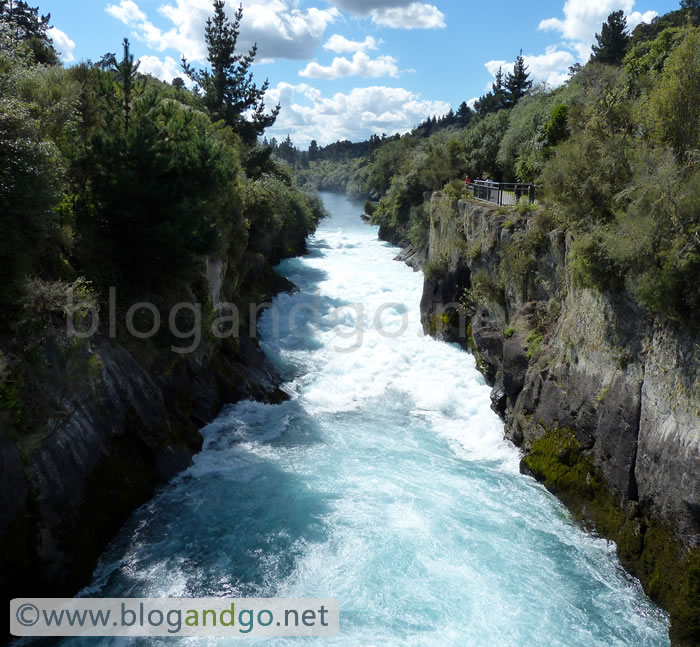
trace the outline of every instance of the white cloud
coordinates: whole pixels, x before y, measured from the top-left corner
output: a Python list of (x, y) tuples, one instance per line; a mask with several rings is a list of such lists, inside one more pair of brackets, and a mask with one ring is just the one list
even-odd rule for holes
[[(295, 59), (309, 59), (320, 42), (327, 26), (341, 17), (336, 8), (299, 10), (297, 0), (251, 0), (245, 7), (237, 46), (240, 51), (245, 51), (258, 42), (258, 60), (282, 58)], [(171, 49), (185, 55), (188, 60), (197, 63), (205, 62), (206, 50), (204, 42), (204, 30), (207, 18), (212, 14), (211, 0), (174, 0), (172, 4), (164, 4), (159, 9), (159, 13), (172, 23), (172, 27), (165, 29), (155, 26), (133, 0), (120, 0), (119, 5), (109, 5), (106, 11), (132, 28), (135, 37), (146, 43), (150, 48), (160, 52)], [(237, 3), (229, 3), (226, 7), (229, 17), (233, 18)]]
[(365, 17), (369, 16), (375, 24), (400, 29), (432, 29), (445, 27), (445, 16), (435, 5), (409, 0), (329, 0), (335, 5), (352, 14)]
[(658, 16), (657, 11), (649, 10), (642, 14), (641, 12), (635, 11), (627, 15), (627, 24), (631, 31), (633, 29), (637, 26), (642, 23), (650, 23), (654, 18)]
[[(495, 76), (499, 69), (501, 69), (505, 75), (509, 67), (512, 67), (513, 63), (509, 63), (504, 60), (492, 60), (484, 64), (487, 69), (491, 75), (495, 77)], [(488, 87), (491, 88), (491, 82), (489, 82)]]
[(300, 76), (309, 78), (330, 79), (335, 79), (352, 76), (359, 76), (367, 78), (374, 78), (388, 76), (395, 78), (399, 76), (395, 58), (391, 56), (380, 56), (374, 60), (362, 51), (355, 53), (351, 61), (344, 57), (336, 57), (330, 66), (323, 66), (315, 62), (311, 62), (299, 72)]
[(53, 42), (55, 49), (59, 52), (61, 60), (66, 63), (74, 62), (74, 57), (73, 53), (76, 46), (75, 42), (71, 39), (61, 30), (55, 27), (52, 27), (46, 32)]
[(241, 28), (241, 46), (251, 47), (254, 42), (258, 43), (260, 57), (267, 58), (309, 59), (319, 44), (327, 27), (340, 18), (341, 14), (335, 8), (327, 9), (310, 8), (304, 11), (293, 8), (297, 4), (292, 0), (273, 0), (267, 3), (263, 2), (248, 3), (244, 8), (244, 15)]
[(447, 113), (450, 108), (449, 104), (439, 101), (422, 100), (418, 94), (406, 89), (377, 86), (353, 89), (348, 93), (337, 93), (327, 98), (317, 89), (303, 83), (298, 85), (281, 83), (268, 92), (267, 98), (271, 106), (279, 101), (282, 107), (281, 112), (273, 128), (267, 131), (267, 137), (285, 138), (288, 133), (298, 146), (305, 146), (314, 138), (322, 145), (345, 139), (360, 141), (374, 134), (407, 132), (427, 117)]
[(178, 63), (172, 57), (168, 56), (163, 60), (156, 56), (142, 56), (139, 60), (140, 66), (138, 71), (145, 74), (149, 74), (161, 80), (170, 83), (175, 77), (180, 77), (187, 81), (182, 74)]
[(118, 5), (107, 5), (105, 11), (125, 24), (130, 25), (140, 22), (146, 21), (147, 17), (139, 8), (137, 4), (131, 0), (121, 0)]
[(368, 16), (374, 10), (395, 7), (403, 7), (411, 3), (414, 0), (329, 0), (334, 4), (346, 11), (353, 14), (363, 16)]
[(535, 82), (544, 82), (553, 87), (557, 87), (565, 82), (569, 76), (568, 68), (577, 61), (571, 52), (550, 47), (548, 47), (545, 54), (524, 56), (525, 63), (529, 68), (531, 76)]
[(434, 5), (413, 2), (407, 6), (395, 7), (386, 7), (378, 9), (373, 9), (370, 13), (373, 22), (379, 25), (399, 29), (436, 29), (445, 27), (445, 15)]
[(372, 36), (368, 36), (362, 41), (352, 41), (338, 34), (333, 34), (323, 46), (324, 49), (339, 53), (351, 53), (368, 50), (377, 50), (377, 42)]
[(606, 21), (609, 14), (622, 8), (627, 17), (628, 27), (633, 28), (641, 22), (649, 22), (658, 14), (654, 11), (648, 11), (643, 14), (632, 10), (636, 0), (567, 0), (563, 8), (564, 18), (549, 18), (540, 22), (539, 29), (544, 30), (558, 31), (562, 36), (577, 52), (582, 61), (586, 61), (591, 53), (591, 46), (595, 40), (595, 34), (600, 32), (602, 23)]
[[(547, 48), (546, 53), (539, 55), (523, 55), (524, 60), (531, 78), (534, 82), (543, 82), (553, 87), (557, 87), (565, 82), (568, 78), (568, 68), (575, 63), (576, 59), (572, 53), (552, 46)], [(500, 67), (505, 75), (513, 69), (514, 61), (492, 60), (484, 64), (487, 69), (494, 78)], [(489, 82), (487, 90), (491, 90), (491, 82)]]

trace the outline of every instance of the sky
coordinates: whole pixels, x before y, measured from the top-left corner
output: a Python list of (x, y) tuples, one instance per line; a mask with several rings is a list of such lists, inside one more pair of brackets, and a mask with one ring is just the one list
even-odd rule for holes
[[(253, 71), (257, 84), (269, 79), (267, 105), (282, 104), (281, 114), (266, 136), (284, 139), (288, 134), (297, 146), (305, 149), (313, 138), (321, 145), (340, 140), (361, 141), (374, 134), (406, 133), (427, 117), (446, 113), (464, 101), (470, 103), (487, 91), (500, 65), (508, 72), (521, 49), (533, 79), (555, 87), (566, 81), (569, 66), (588, 60), (594, 37), (610, 12), (623, 8), (630, 27), (680, 7), (678, 0), (543, 0), (532, 2), (442, 0), (243, 0), (243, 17), (238, 45), (242, 52), (257, 42), (258, 52)], [(194, 65), (206, 64), (204, 25), (212, 10), (212, 0), (36, 0), (42, 13), (51, 13), (53, 42), (67, 65), (89, 59), (95, 61), (108, 52), (120, 54), (123, 37), (129, 38), (135, 56), (141, 60), (140, 70), (167, 81), (181, 75), (180, 60), (183, 53)], [(226, 8), (232, 17), (240, 2), (228, 0)]]

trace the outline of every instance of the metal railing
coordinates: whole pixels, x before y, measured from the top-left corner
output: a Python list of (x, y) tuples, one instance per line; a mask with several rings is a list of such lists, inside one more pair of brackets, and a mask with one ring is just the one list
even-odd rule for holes
[(488, 180), (475, 180), (466, 185), (468, 190), (472, 191), (475, 199), (496, 204), (500, 206), (516, 206), (523, 199), (528, 200), (531, 204), (536, 202), (538, 190), (542, 187), (529, 183), (499, 183)]

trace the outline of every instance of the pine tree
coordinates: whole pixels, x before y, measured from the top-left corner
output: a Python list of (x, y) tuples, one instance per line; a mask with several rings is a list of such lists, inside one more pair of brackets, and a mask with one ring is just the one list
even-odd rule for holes
[(505, 95), (504, 99), (505, 107), (514, 107), (531, 87), (533, 83), (530, 79), (528, 69), (525, 63), (521, 50), (514, 64), (513, 72), (508, 74), (505, 83)]
[(592, 46), (592, 50), (593, 54), (591, 60), (612, 65), (616, 65), (620, 63), (624, 57), (628, 47), (630, 39), (627, 29), (627, 22), (623, 11), (619, 10), (611, 13), (608, 17), (606, 22), (602, 24), (601, 33), (595, 35), (597, 44)]
[(506, 94), (502, 69), (501, 66), (495, 76), (494, 82), (492, 85), (492, 90), (475, 102), (475, 109), (478, 114), (483, 115), (495, 112), (505, 107)]
[(289, 133), (286, 138), (279, 146), (277, 154), (281, 159), (292, 165), (295, 165), (297, 152), (291, 139)]
[(254, 83), (250, 68), (257, 53), (257, 45), (253, 46), (246, 55), (235, 52), (240, 30), (240, 22), (243, 15), (242, 4), (236, 12), (232, 23), (226, 15), (224, 0), (214, 0), (214, 15), (206, 21), (205, 38), (208, 50), (208, 61), (212, 70), (195, 70), (183, 55), (182, 62), (183, 71), (203, 92), (205, 104), (212, 118), (222, 120), (236, 131), (246, 142), (251, 143), (269, 127), (274, 124), (280, 109), (278, 104), (269, 114), (265, 113), (264, 96), (269, 86), (267, 79), (260, 88)]
[[(124, 132), (129, 132), (129, 126), (132, 104), (135, 96), (144, 90), (145, 82), (138, 82), (138, 73), (140, 62), (134, 63), (134, 56), (131, 52), (128, 38), (124, 38), (124, 53), (121, 61), (117, 62), (115, 54), (105, 54), (97, 65), (99, 69), (111, 70), (115, 74), (119, 89), (118, 93), (121, 98), (124, 115)], [(111, 82), (104, 90), (107, 95), (114, 93), (114, 86)]]
[(49, 28), (51, 15), (40, 15), (37, 7), (30, 7), (27, 2), (20, 0), (0, 0), (0, 28), (6, 29), (12, 42), (15, 46), (21, 43), (27, 43), (33, 53), (35, 62), (52, 65), (58, 63), (58, 57), (51, 40), (47, 34)]
[(456, 115), (457, 120), (460, 127), (466, 127), (470, 122), (473, 117), (473, 112), (471, 108), (463, 101), (458, 108)]
[(117, 74), (117, 80), (121, 87), (121, 96), (123, 104), (125, 133), (129, 131), (131, 107), (134, 96), (142, 90), (143, 84), (138, 82), (138, 69), (141, 62), (134, 62), (134, 56), (130, 52), (130, 47), (128, 39), (126, 37), (123, 42), (123, 57), (121, 61), (117, 62), (113, 55), (109, 62), (111, 69)]
[(24, 41), (34, 37), (43, 38), (47, 38), (46, 33), (49, 28), (50, 14), (41, 17), (38, 12), (38, 7), (29, 7), (28, 3), (21, 0), (0, 0), (0, 17), (4, 22), (11, 23), (14, 33), (14, 37), (18, 40)]
[(308, 152), (310, 161), (316, 161), (319, 156), (319, 148), (316, 140), (315, 139), (310, 142)]

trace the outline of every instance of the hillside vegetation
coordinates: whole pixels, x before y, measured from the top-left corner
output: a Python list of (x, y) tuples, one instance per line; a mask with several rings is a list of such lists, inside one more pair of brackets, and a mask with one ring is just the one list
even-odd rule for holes
[[(146, 301), (164, 310), (181, 301), (201, 303), (210, 318), (214, 309), (206, 279), (207, 258), (216, 258), (226, 270), (227, 297), (241, 303), (268, 296), (264, 276), (272, 280), (270, 265), (304, 250), (305, 240), (324, 212), (320, 200), (299, 189), (291, 169), (257, 144), (257, 139), (275, 120), (279, 107), (267, 112), (263, 103), (266, 87), (253, 84), (248, 71), (256, 51), (242, 57), (235, 51), (242, 11), (230, 22), (224, 14), (224, 2), (217, 1), (206, 34), (211, 69), (195, 70), (184, 61), (183, 71), (199, 91), (189, 91), (181, 78), (168, 85), (140, 72), (125, 38), (119, 56), (108, 52), (98, 63), (87, 61), (67, 68), (60, 65), (47, 32), (50, 18), (23, 2), (6, 3), (0, 2), (0, 327), (0, 420), (8, 420), (14, 432), (30, 433), (56, 413), (54, 405), (42, 413), (42, 385), (27, 385), (26, 375), (46, 372), (45, 360), (36, 353), (48, 336), (58, 341), (62, 356), (73, 356), (78, 340), (56, 336), (56, 330), (65, 329), (65, 315), (73, 311), (90, 328), (89, 312), (106, 311), (110, 288), (119, 296), (116, 336), (128, 343), (122, 311), (134, 303)], [(137, 349), (144, 362), (172, 342), (167, 332), (153, 339), (157, 348), (146, 351), (142, 343)], [(74, 372), (90, 373), (79, 365)], [(148, 331), (151, 322), (139, 322)]]
[(444, 190), (453, 200), (466, 197), (463, 178), (490, 178), (502, 181), (522, 180), (543, 185), (544, 224), (567, 231), (575, 238), (572, 262), (577, 283), (603, 291), (627, 288), (648, 311), (695, 327), (700, 300), (697, 278), (700, 274), (700, 126), (700, 32), (697, 9), (690, 6), (640, 26), (629, 36), (620, 11), (612, 14), (601, 30), (592, 58), (585, 66), (573, 66), (569, 80), (556, 90), (540, 85), (528, 88), (528, 74), (519, 58), (512, 73), (498, 75), (491, 91), (476, 103), (477, 113), (463, 129), (451, 123), (431, 134), (422, 127), (400, 138), (384, 142), (369, 155), (347, 162), (313, 161), (304, 177), (322, 187), (330, 176), (336, 186), (347, 176), (346, 189), (349, 195), (380, 198), (372, 220), (419, 245), (427, 240), (426, 192)]

